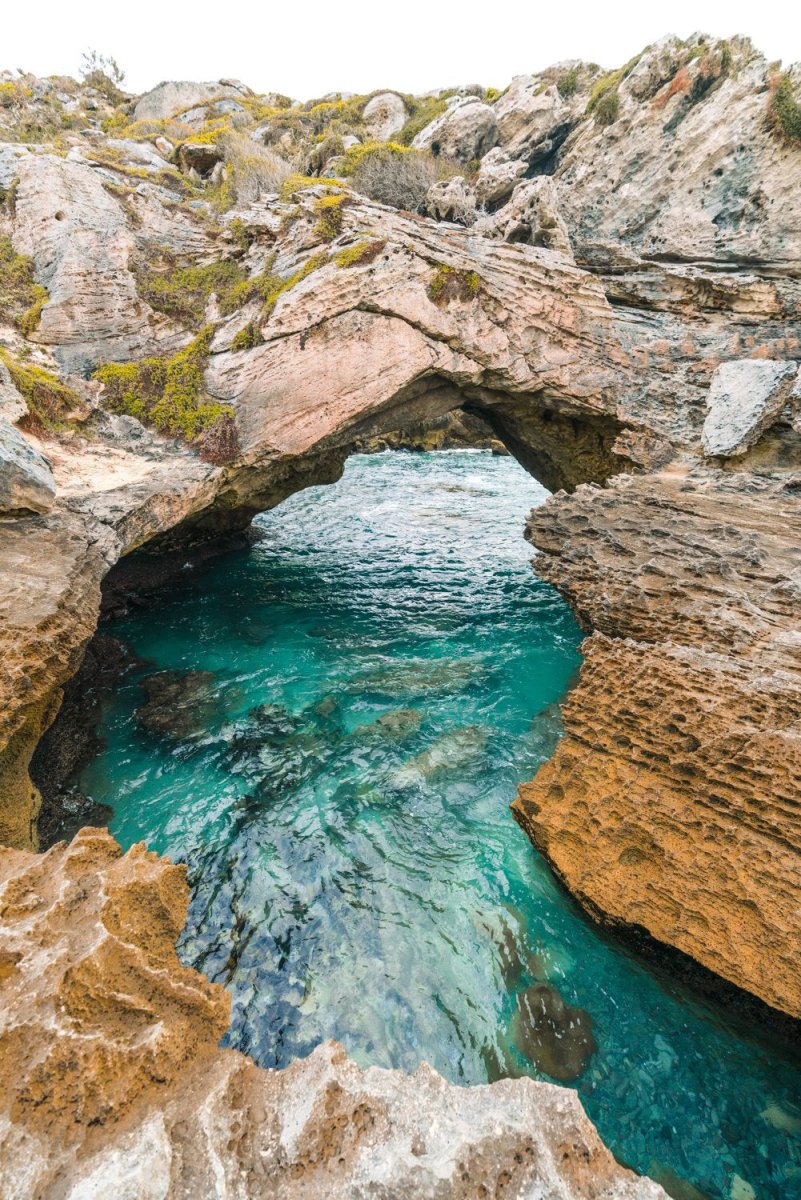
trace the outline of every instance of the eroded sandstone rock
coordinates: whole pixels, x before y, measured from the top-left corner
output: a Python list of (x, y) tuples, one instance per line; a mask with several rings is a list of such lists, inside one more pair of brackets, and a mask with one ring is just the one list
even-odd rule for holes
[(796, 625), (801, 593), (800, 503), (794, 480), (752, 480), (668, 471), (639, 479), (622, 477), (606, 489), (583, 488), (571, 498), (557, 497), (531, 516), (528, 535), (543, 552), (536, 560), (537, 572), (563, 591), (586, 628), (595, 631), (582, 647), (585, 660), (577, 686), (562, 707), (566, 733), (550, 762), (518, 793), (515, 814), (574, 894), (596, 915), (642, 929), (782, 1012), (801, 1018), (800, 932), (796, 917), (801, 869), (801, 829), (797, 803), (801, 782), (801, 643)]
[(474, 1200), (510, 1185), (522, 1200), (548, 1195), (565, 1200), (664, 1200), (661, 1187), (620, 1167), (602, 1144), (573, 1092), (525, 1078), (470, 1088), (452, 1087), (424, 1063), (412, 1076), (377, 1068), (361, 1071), (330, 1041), (283, 1071), (261, 1070), (240, 1053), (217, 1048), (230, 1014), (226, 991), (180, 964), (174, 948), (189, 900), (184, 871), (136, 845), (124, 855), (105, 831), (84, 829), (69, 846), (61, 843), (43, 856), (0, 850), (0, 1149), (3, 1165), (3, 1195), (9, 1200), (125, 1196), (183, 1200), (232, 1194), (251, 1200), (351, 1199), (379, 1193), (409, 1200)]
[(474, 97), (464, 97), (455, 100), (447, 110), (415, 137), (413, 144), (416, 148), (431, 149), (433, 153), (465, 162), (481, 157), (496, 144), (498, 137), (498, 127), (494, 109)]
[(249, 89), (237, 81), (221, 80), (214, 82), (165, 81), (141, 96), (137, 101), (134, 111), (134, 119), (138, 121), (158, 121), (172, 117), (192, 107), (225, 97), (236, 99), (244, 95), (250, 94)]

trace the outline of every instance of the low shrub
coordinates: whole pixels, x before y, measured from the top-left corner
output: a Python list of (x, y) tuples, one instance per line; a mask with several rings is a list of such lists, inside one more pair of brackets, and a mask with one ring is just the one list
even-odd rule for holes
[(331, 177), (310, 177), (297, 173), (293, 173), (285, 181), (280, 190), (280, 195), (283, 200), (294, 200), (299, 192), (315, 187), (336, 188), (342, 190), (347, 190), (348, 186), (342, 179)]
[(26, 402), (29, 412), (19, 423), (21, 427), (35, 433), (52, 432), (64, 427), (70, 412), (80, 406), (80, 399), (76, 392), (63, 383), (52, 373), (40, 367), (29, 364), (22, 364), (0, 348), (0, 358), (7, 368), (15, 386)]
[(318, 198), (314, 202), (314, 211), (319, 217), (314, 231), (326, 241), (332, 241), (342, 232), (345, 207), (352, 203), (352, 197), (346, 193), (338, 193)]
[(441, 308), (446, 307), (451, 301), (457, 300), (466, 304), (476, 298), (480, 289), (481, 281), (479, 275), (473, 271), (466, 271), (444, 265), (438, 265), (434, 275), (427, 288), (427, 295), (434, 304)]
[[(204, 375), (213, 329), (205, 328), (187, 348), (168, 358), (155, 357), (124, 364), (104, 364), (95, 370), (94, 377), (104, 385), (104, 402), (109, 411), (130, 415), (151, 426), (161, 433), (189, 442), (210, 462), (228, 461), (238, 453), (233, 408), (208, 398), (204, 385)], [(227, 458), (219, 457), (225, 451)]]
[[(643, 51), (631, 59), (622, 67), (614, 71), (608, 72), (595, 81), (590, 90), (587, 106), (585, 111), (587, 115), (596, 113), (600, 104), (603, 113), (599, 119), (599, 124), (604, 125), (612, 124), (617, 118), (619, 111), (619, 101), (618, 90), (621, 84), (631, 73), (641, 60)], [(614, 99), (606, 98), (614, 95)]]
[(572, 97), (578, 89), (579, 81), (578, 67), (573, 67), (564, 73), (557, 81), (557, 89), (560, 95), (564, 99), (568, 99)]
[(241, 133), (230, 131), (223, 136), (220, 144), (227, 164), (231, 173), (231, 180), (236, 199), (240, 203), (252, 203), (264, 195), (279, 193), (283, 185), (293, 172), (291, 165), (274, 151)]
[(774, 78), (771, 82), (768, 110), (768, 122), (775, 134), (785, 143), (792, 146), (801, 147), (801, 105), (795, 97), (790, 76), (786, 73)]
[(397, 143), (370, 143), (356, 148), (345, 166), (354, 189), (376, 201), (401, 210), (417, 212), (424, 208), (427, 192), (434, 183), (457, 174), (459, 167), (425, 151), (414, 150)]

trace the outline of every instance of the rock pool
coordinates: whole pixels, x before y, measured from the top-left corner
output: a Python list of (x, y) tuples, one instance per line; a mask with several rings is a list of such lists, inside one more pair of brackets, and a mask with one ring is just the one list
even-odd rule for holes
[(332, 1036), (358, 1061), (413, 1070), (423, 1058), (452, 1081), (469, 1084), (521, 1072), (574, 1085), (604, 1139), (621, 1160), (661, 1180), (677, 1200), (786, 1200), (801, 1196), (801, 1073), (791, 1056), (616, 946), (576, 909), (508, 813), (517, 783), (531, 776), (559, 738), (558, 705), (579, 665), (580, 633), (564, 601), (531, 573), (522, 519), (546, 494), (512, 459), (463, 450), (444, 454), (382, 454), (352, 458), (337, 486), (306, 490), (256, 521), (264, 537), (252, 548), (191, 569), (151, 607), (108, 627), (148, 663), (127, 676), (103, 711), (104, 750), (82, 774), (82, 790), (115, 809), (111, 830), (125, 847), (139, 840), (188, 864), (192, 901), (181, 956), (232, 991), (234, 1020), (227, 1040), (265, 1066), (280, 1066)]

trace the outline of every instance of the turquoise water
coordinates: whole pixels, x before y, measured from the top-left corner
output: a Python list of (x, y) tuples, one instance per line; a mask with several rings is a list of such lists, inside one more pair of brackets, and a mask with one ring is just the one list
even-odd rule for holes
[[(339, 485), (304, 491), (258, 521), (265, 537), (253, 549), (192, 570), (152, 608), (109, 628), (150, 662), (125, 680), (103, 715), (106, 749), (83, 774), (82, 789), (116, 810), (111, 829), (125, 847), (139, 840), (188, 864), (193, 896), (181, 956), (232, 991), (234, 1017), (227, 1041), (267, 1066), (282, 1065), (329, 1037), (339, 1038), (358, 1061), (413, 1070), (423, 1058), (458, 1084), (482, 1082), (509, 1073), (569, 1079), (612, 1150), (640, 1171), (661, 1175), (678, 1198), (785, 1200), (801, 1196), (801, 1073), (782, 1052), (736, 1028), (601, 936), (565, 895), (508, 812), (516, 787), (548, 756), (560, 732), (557, 704), (575, 675), (580, 634), (567, 607), (529, 568), (530, 549), (521, 537), (523, 516), (547, 494), (511, 460), (480, 451), (438, 455), (385, 454), (352, 458)], [(179, 672), (147, 683), (149, 707), (140, 681), (158, 671)]]

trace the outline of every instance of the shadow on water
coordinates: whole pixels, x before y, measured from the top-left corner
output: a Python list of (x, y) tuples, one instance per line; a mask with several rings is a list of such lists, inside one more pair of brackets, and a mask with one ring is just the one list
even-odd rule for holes
[(413, 1070), (423, 1058), (449, 1079), (466, 1084), (525, 1073), (575, 1086), (604, 1139), (622, 1160), (661, 1179), (676, 1200), (790, 1200), (801, 1195), (801, 1072), (789, 1050), (702, 1001), (671, 974), (653, 969), (584, 919), (507, 811), (517, 785), (549, 756), (560, 734), (558, 703), (576, 673), (581, 635), (565, 603), (531, 574), (521, 519), (546, 493), (511, 460), (473, 451), (442, 455), (374, 455), (350, 460), (340, 484), (299, 494), (259, 520), (264, 537), (253, 549), (206, 565), (164, 594), (157, 609), (128, 616), (109, 627), (139, 658), (103, 708), (103, 747), (82, 774), (79, 790), (94, 804), (114, 804), (112, 831), (125, 846), (139, 840), (188, 864), (192, 896), (181, 956), (232, 990), (234, 1016), (226, 1040), (266, 1066), (282, 1066), (329, 1036), (341, 1040), (356, 1061)]

